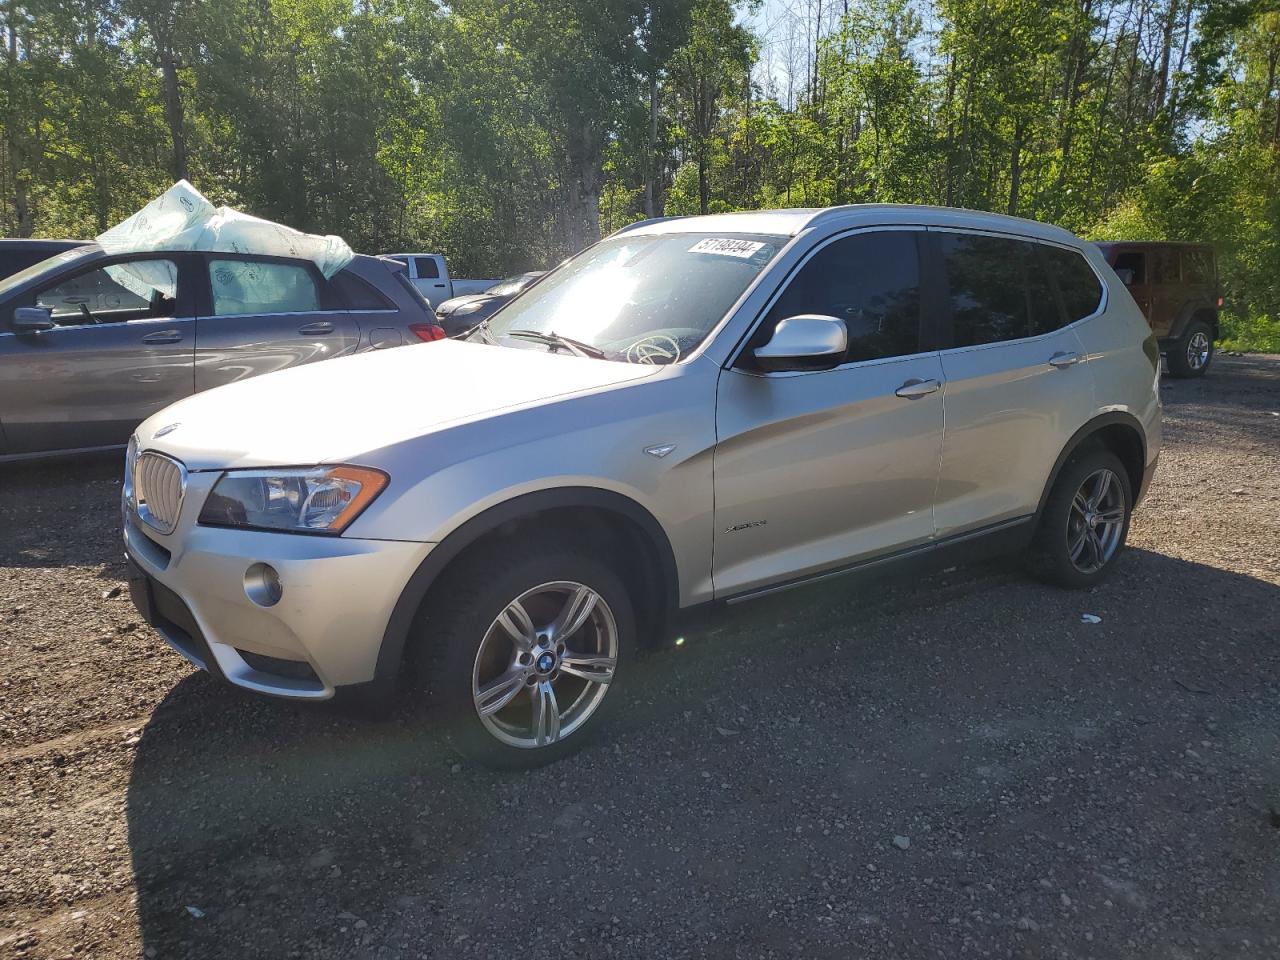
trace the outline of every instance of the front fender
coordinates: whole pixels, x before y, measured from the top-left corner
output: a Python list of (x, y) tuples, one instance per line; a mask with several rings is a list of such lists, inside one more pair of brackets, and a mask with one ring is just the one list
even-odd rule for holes
[(668, 621), (679, 597), (679, 573), (672, 545), (661, 525), (651, 513), (635, 501), (616, 492), (594, 487), (557, 487), (516, 496), (483, 510), (461, 524), (434, 546), (410, 577), (395, 606), (385, 629), (377, 661), (374, 685), (389, 689), (399, 672), (405, 646), (415, 618), (431, 587), (452, 562), (468, 547), (507, 522), (548, 510), (567, 508), (602, 509), (625, 517), (640, 529), (652, 548), (658, 565), (668, 608), (657, 615), (660, 622)]

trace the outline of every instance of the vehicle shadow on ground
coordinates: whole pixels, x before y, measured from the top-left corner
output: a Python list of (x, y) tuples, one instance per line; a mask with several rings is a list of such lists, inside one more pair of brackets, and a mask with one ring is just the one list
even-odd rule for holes
[[(524, 912), (543, 890), (557, 897), (556, 921), (574, 932), (573, 953), (642, 955), (692, 936), (702, 955), (733, 955), (733, 942), (782, 949), (802, 920), (758, 900), (759, 885), (785, 899), (883, 854), (878, 812), (927, 808), (946, 795), (950, 834), (987, 833), (992, 801), (968, 796), (974, 763), (988, 762), (1028, 782), (1001, 786), (1012, 794), (1035, 794), (1062, 769), (1056, 746), (1039, 767), (1013, 754), (992, 730), (1019, 729), (1018, 736), (1093, 754), (1097, 767), (1137, 766), (1146, 751), (1182, 750), (1183, 728), (1208, 710), (1223, 729), (1256, 708), (1249, 691), (1280, 676), (1274, 646), (1261, 643), (1267, 610), (1280, 609), (1280, 586), (1142, 550), (1131, 550), (1109, 585), (1088, 595), (1054, 590), (1026, 581), (1007, 565), (985, 564), (906, 584), (830, 582), (725, 610), (685, 636), (683, 645), (643, 657), (609, 738), (561, 764), (522, 774), (499, 774), (459, 764), (435, 729), (408, 707), (377, 723), (334, 709), (254, 699), (195, 674), (181, 682), (154, 712), (137, 747), (127, 798), (128, 828), (143, 946), (161, 956), (236, 957), (438, 955), (542, 941)], [(1059, 797), (1050, 830), (1076, 852), (1047, 868), (1040, 842), (1020, 833), (1000, 835), (990, 857), (1042, 859), (1037, 869), (1069, 873), (1092, 839), (1087, 822), (1060, 815), (1085, 799), (1155, 831), (1151, 842), (1182, 851), (1195, 842), (1161, 834), (1160, 809), (1127, 809), (1127, 804), (1162, 802), (1091, 780), (1088, 798)], [(732, 927), (704, 942), (692, 904), (686, 917), (655, 915), (632, 890), (651, 870), (703, 899), (743, 904)], [(847, 833), (809, 846), (798, 839), (809, 786), (875, 825), (874, 849), (863, 850)], [(847, 898), (858, 916), (891, 915), (894, 877), (911, 886), (916, 861), (900, 856), (881, 865), (875, 886), (818, 892), (821, 898)], [(1206, 833), (1244, 837), (1235, 857), (1260, 858), (1254, 800), (1241, 799), (1232, 823), (1205, 825)], [(927, 935), (960, 950), (960, 933), (936, 925), (923, 934), (907, 924), (893, 934), (900, 949), (915, 956)], [(947, 862), (932, 865), (942, 912), (967, 909), (964, 889), (947, 890)], [(988, 944), (1035, 949), (1038, 935), (995, 929)], [(1179, 588), (1184, 604), (1152, 603), (1152, 583)], [(1066, 734), (1046, 703), (1071, 703), (1074, 734)], [(615, 856), (604, 842), (612, 831), (626, 839), (630, 823), (644, 826)], [(1080, 627), (1081, 610), (1104, 611), (1103, 626)], [(574, 897), (583, 876), (590, 876), (591, 897)], [(561, 936), (547, 919), (548, 956)], [(1027, 818), (1018, 799), (1001, 816)], [(1241, 797), (1258, 784), (1228, 783)]]
[[(89, 454), (38, 463), (16, 462), (0, 463), (0, 567), (33, 567), (94, 566), (115, 560), (123, 554), (120, 544), (120, 504), (124, 452)], [(115, 563), (103, 576), (115, 577), (124, 566)]]

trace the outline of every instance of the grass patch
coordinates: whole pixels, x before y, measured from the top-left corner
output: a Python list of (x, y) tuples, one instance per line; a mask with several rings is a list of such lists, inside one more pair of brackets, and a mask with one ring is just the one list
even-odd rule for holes
[(1266, 353), (1280, 353), (1280, 320), (1267, 315), (1259, 315), (1243, 317), (1224, 311), (1220, 317), (1221, 337), (1216, 345), (1219, 350), (1230, 351)]

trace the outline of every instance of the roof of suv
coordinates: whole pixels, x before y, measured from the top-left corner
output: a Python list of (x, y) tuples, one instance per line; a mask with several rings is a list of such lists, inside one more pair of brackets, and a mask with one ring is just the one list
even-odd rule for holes
[(728, 213), (700, 216), (655, 218), (627, 226), (617, 232), (642, 234), (712, 232), (775, 234), (792, 236), (817, 226), (842, 227), (889, 224), (967, 227), (1019, 234), (1064, 242), (1079, 243), (1078, 238), (1065, 229), (1036, 221), (981, 211), (924, 205), (886, 204), (855, 204), (825, 208), (800, 208)]
[(1101, 249), (1108, 250), (1120, 247), (1131, 248), (1159, 248), (1200, 249), (1213, 252), (1214, 248), (1212, 244), (1208, 243), (1180, 241), (1138, 241), (1114, 240), (1112, 241), (1098, 241), (1094, 244)]

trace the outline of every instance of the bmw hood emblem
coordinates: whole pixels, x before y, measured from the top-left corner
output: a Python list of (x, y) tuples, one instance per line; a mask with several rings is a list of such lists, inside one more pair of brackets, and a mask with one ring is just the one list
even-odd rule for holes
[(152, 438), (159, 438), (170, 434), (178, 429), (181, 423), (173, 423), (164, 426), (155, 431)]

